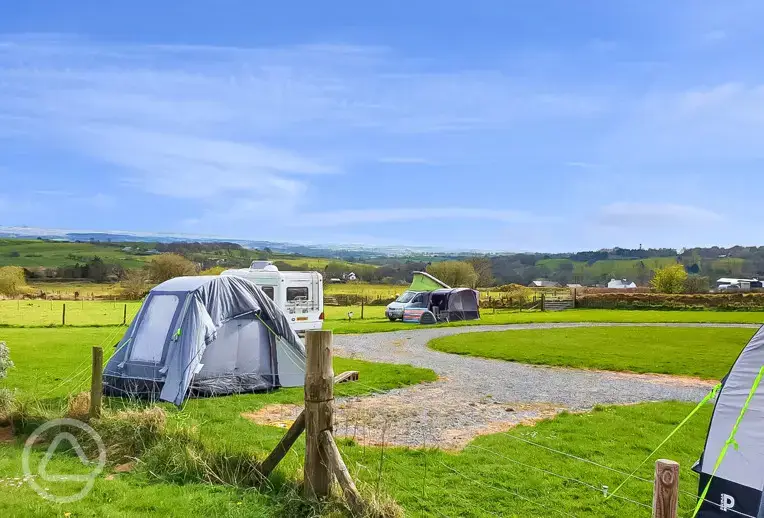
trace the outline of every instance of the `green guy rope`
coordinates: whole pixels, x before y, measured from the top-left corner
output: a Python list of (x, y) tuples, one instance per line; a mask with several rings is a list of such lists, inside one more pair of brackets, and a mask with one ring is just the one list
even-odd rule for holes
[(607, 500), (614, 496), (636, 473), (655, 454), (659, 450), (696, 414), (705, 404), (716, 396), (722, 387), (721, 382), (712, 388), (712, 389), (703, 399), (667, 437), (647, 456), (615, 490), (607, 495), (605, 500)]
[(692, 518), (696, 517), (706, 497), (713, 479), (721, 465), (730, 446), (738, 451), (738, 445), (735, 438), (743, 418), (764, 375), (764, 367), (763, 365), (753, 383), (746, 400), (725, 444), (724, 445), (715, 464), (714, 469), (698, 501), (695, 509)]

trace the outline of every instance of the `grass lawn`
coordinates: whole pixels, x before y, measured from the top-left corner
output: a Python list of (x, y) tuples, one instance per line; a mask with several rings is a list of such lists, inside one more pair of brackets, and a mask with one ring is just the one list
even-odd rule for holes
[[(447, 453), (431, 449), (373, 448), (342, 441), (339, 446), (354, 477), (367, 494), (379, 489), (395, 497), (408, 516), (486, 517), (490, 516), (543, 517), (556, 516), (554, 509), (573, 516), (623, 517), (627, 515), (649, 516), (649, 509), (617, 498), (605, 501), (600, 491), (592, 489), (607, 485), (612, 491), (626, 476), (512, 438), (517, 437), (626, 472), (636, 468), (689, 412), (694, 405), (681, 403), (662, 403), (621, 407), (606, 407), (585, 415), (564, 415), (531, 427), (519, 427), (509, 432), (480, 437), (459, 453)], [(148, 480), (142, 472), (118, 475), (113, 481), (99, 477), (92, 493), (80, 503), (56, 505), (42, 500), (26, 486), (3, 488), (0, 510), (2, 516), (73, 516), (208, 516), (234, 517), (247, 516), (282, 516), (272, 493), (203, 484), (176, 485), (166, 481)], [(709, 405), (683, 428), (656, 456), (675, 460), (681, 463), (680, 489), (689, 492), (680, 497), (680, 516), (687, 516), (693, 505), (698, 477), (689, 469), (701, 452), (711, 410)], [(21, 476), (21, 446), (0, 446), (0, 478)], [(652, 501), (652, 483), (633, 479), (621, 490), (620, 495), (646, 505)], [(286, 458), (290, 476), (298, 477), (304, 446), (300, 441), (296, 446), (294, 455)], [(637, 476), (652, 480), (653, 458), (638, 471)], [(61, 459), (59, 466), (75, 468), (77, 459)]]
[(29, 282), (29, 287), (33, 293), (44, 292), (48, 298), (61, 298), (74, 302), (75, 296), (75, 292), (79, 294), (78, 298), (87, 299), (97, 298), (100, 300), (119, 300), (122, 298), (121, 291), (122, 289), (120, 283), (99, 283), (77, 282), (38, 282)]
[(429, 346), (440, 351), (457, 354), (499, 359), (524, 363), (645, 373), (658, 373), (693, 376), (714, 380), (722, 379), (755, 331), (751, 329), (663, 328), (614, 327), (610, 328), (585, 328), (529, 330), (471, 333), (442, 337), (431, 341)]
[[(555, 312), (504, 310), (482, 310), (481, 320), (441, 324), (443, 326), (488, 325), (554, 322), (600, 322), (633, 323), (651, 322), (658, 323), (745, 323), (760, 324), (764, 323), (764, 312), (678, 311), (577, 309)], [(351, 306), (335, 307), (327, 306), (325, 328), (334, 330), (335, 333), (352, 334), (418, 329), (420, 325), (391, 322), (384, 317), (384, 306), (368, 306), (364, 308), (364, 320), (360, 320), (361, 310), (360, 306)], [(349, 322), (346, 315), (351, 310), (354, 314), (353, 319)]]
[[(622, 475), (521, 442), (515, 436), (557, 449), (624, 471), (632, 471), (694, 406), (680, 402), (604, 408), (589, 414), (561, 416), (532, 427), (520, 427), (509, 432), (480, 437), (459, 454), (428, 449), (365, 447), (344, 439), (338, 444), (354, 477), (366, 492), (380, 491), (394, 496), (409, 516), (485, 517), (492, 516), (544, 517), (556, 514), (549, 507), (578, 516), (622, 517), (627, 514), (646, 515), (648, 510), (616, 498), (605, 502), (601, 493), (569, 479), (577, 479), (598, 488), (607, 484), (612, 490), (624, 479)], [(91, 495), (79, 503), (56, 505), (41, 499), (26, 486), (13, 487), (1, 481), (0, 516), (105, 516), (109, 517), (214, 515), (224, 517), (255, 516), (284, 516), (276, 490), (262, 492), (231, 487), (196, 483), (177, 485), (139, 470), (110, 479), (100, 476)], [(87, 386), (91, 345), (103, 344), (108, 349), (122, 331), (119, 327), (48, 329), (0, 329), (0, 339), (8, 342), (16, 366), (0, 386), (17, 388), (22, 397), (61, 399)], [(249, 454), (261, 457), (274, 446), (285, 431), (279, 428), (255, 425), (239, 415), (273, 402), (301, 403), (302, 389), (287, 389), (268, 393), (190, 400), (182, 411), (165, 404), (173, 426), (195, 428), (208, 449), (229, 454)], [(361, 383), (337, 386), (338, 395), (369, 393), (370, 387), (388, 389), (435, 378), (430, 370), (336, 358), (334, 371), (353, 369), (361, 371)], [(682, 488), (694, 493), (697, 478), (688, 470), (701, 451), (710, 415), (710, 407), (703, 410), (665, 446), (659, 455), (682, 463)], [(21, 476), (21, 443), (0, 446), (0, 479)], [(299, 479), (305, 445), (301, 439), (280, 467), (274, 479), (292, 481)], [(623, 495), (646, 504), (651, 503), (652, 485), (634, 479), (623, 489)], [(76, 458), (56, 458), (60, 471), (76, 466)], [(690, 509), (694, 499), (685, 495), (680, 502), (683, 515)], [(639, 476), (652, 479), (652, 460), (639, 471)], [(81, 367), (84, 374), (61, 384)], [(565, 476), (568, 480), (540, 472), (538, 468)], [(45, 447), (34, 453), (38, 460)], [(120, 405), (118, 399), (105, 404)]]

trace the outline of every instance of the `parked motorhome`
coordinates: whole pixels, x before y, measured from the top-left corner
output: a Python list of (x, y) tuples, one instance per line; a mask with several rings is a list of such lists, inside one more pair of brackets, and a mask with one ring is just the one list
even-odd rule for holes
[(294, 330), (301, 335), (306, 331), (321, 329), (323, 325), (324, 315), (323, 290), (323, 278), (319, 272), (311, 271), (279, 271), (277, 267), (270, 262), (256, 261), (249, 268), (225, 270), (221, 275), (232, 275), (242, 277), (251, 281), (262, 289), (286, 314)]

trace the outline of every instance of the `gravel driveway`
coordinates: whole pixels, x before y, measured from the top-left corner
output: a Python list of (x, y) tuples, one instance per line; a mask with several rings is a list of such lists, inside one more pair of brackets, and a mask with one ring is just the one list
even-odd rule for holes
[(757, 328), (757, 325), (717, 324), (627, 324), (552, 323), (537, 324), (416, 329), (394, 332), (357, 335), (335, 335), (335, 353), (342, 356), (381, 362), (411, 365), (433, 369), (441, 377), (438, 381), (364, 397), (338, 399), (335, 432), (368, 444), (395, 444), (411, 446), (436, 445), (443, 448), (460, 448), (477, 435), (502, 431), (520, 423), (530, 423), (565, 410), (585, 411), (598, 404), (625, 404), (664, 400), (699, 401), (715, 383), (686, 378), (658, 375), (642, 375), (527, 365), (499, 360), (483, 359), (439, 352), (427, 348), (426, 344), (434, 338), (460, 333), (509, 330), (612, 326), (677, 327), (734, 327)]

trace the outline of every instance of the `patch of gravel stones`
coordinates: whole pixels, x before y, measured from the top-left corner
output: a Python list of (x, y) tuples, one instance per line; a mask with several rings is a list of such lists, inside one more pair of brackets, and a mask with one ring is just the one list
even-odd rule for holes
[(342, 356), (386, 363), (405, 364), (432, 369), (439, 375), (438, 381), (390, 391), (366, 397), (338, 399), (335, 432), (368, 444), (393, 444), (409, 446), (437, 446), (443, 448), (461, 448), (476, 435), (502, 431), (520, 423), (527, 423), (552, 416), (561, 411), (586, 411), (598, 404), (628, 404), (663, 400), (700, 401), (714, 384), (695, 379), (656, 375), (642, 375), (527, 365), (518, 363), (448, 354), (428, 349), (426, 344), (434, 338), (461, 333), (503, 330), (622, 326), (667, 327), (759, 327), (754, 325), (720, 324), (607, 324), (565, 323), (413, 329), (404, 331), (358, 335), (336, 335), (334, 339), (335, 353)]

